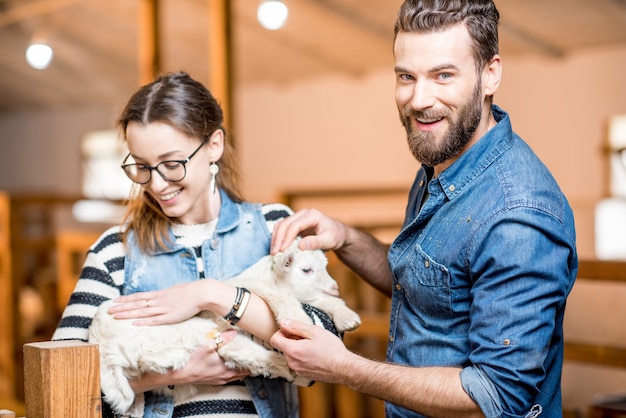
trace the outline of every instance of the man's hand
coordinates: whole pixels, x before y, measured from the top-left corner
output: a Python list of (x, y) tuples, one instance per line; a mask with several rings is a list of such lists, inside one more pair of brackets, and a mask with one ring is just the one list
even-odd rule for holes
[(347, 226), (339, 221), (329, 217), (315, 209), (303, 209), (288, 217), (283, 219), (277, 223), (272, 234), (271, 253), (274, 254), (286, 250), (296, 238), (298, 236), (303, 237), (298, 247), (303, 250), (314, 250), (318, 249), (327, 250), (335, 250), (340, 248), (346, 243), (347, 231)]
[(350, 358), (355, 355), (349, 351), (338, 337), (321, 327), (294, 320), (282, 320), (280, 324), (281, 329), (273, 335), (270, 342), (273, 346), (285, 354), (290, 368), (300, 375), (312, 380), (330, 383), (343, 383), (342, 371)]

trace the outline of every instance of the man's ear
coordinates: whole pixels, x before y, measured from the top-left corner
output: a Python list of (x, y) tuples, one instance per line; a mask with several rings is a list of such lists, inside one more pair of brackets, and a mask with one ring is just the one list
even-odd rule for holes
[(502, 71), (502, 66), (501, 59), (499, 55), (495, 55), (490, 62), (485, 68), (482, 73), (482, 78), (483, 92), (485, 96), (493, 96), (498, 89), (501, 81)]

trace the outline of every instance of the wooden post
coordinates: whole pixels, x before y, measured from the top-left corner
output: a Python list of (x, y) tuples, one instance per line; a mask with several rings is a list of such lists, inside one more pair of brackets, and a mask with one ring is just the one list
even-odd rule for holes
[(15, 369), (14, 324), (16, 319), (14, 315), (17, 309), (14, 303), (14, 295), (12, 267), (12, 261), (10, 231), (10, 196), (5, 192), (0, 192), (0, 313), (0, 399), (13, 399), (15, 395), (14, 379), (15, 381)]
[(233, 126), (233, 121), (231, 109), (231, 80), (229, 76), (231, 72), (231, 59), (230, 52), (231, 48), (230, 23), (230, 5), (228, 0), (210, 0), (208, 11), (209, 19), (208, 30), (209, 52), (208, 50), (209, 64), (209, 80), (208, 87), (212, 94), (220, 104), (223, 110), (224, 116), (224, 124), (226, 129)]
[(24, 367), (26, 414), (27, 418), (101, 418), (101, 406), (99, 353), (97, 345), (75, 341), (48, 341), (36, 343), (24, 344)]
[(160, 37), (159, 33), (160, 29), (158, 12), (159, 8), (158, 0), (141, 0), (139, 14), (139, 85), (141, 86), (151, 83), (161, 70)]

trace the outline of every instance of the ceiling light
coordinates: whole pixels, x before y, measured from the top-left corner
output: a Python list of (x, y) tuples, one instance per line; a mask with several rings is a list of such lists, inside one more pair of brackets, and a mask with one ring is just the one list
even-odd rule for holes
[(28, 63), (32, 68), (40, 70), (47, 68), (51, 61), (53, 56), (53, 52), (52, 48), (44, 43), (38, 42), (30, 44), (26, 51), (26, 59)]
[(268, 30), (277, 30), (283, 27), (288, 17), (288, 7), (281, 1), (272, 0), (268, 1), (264, 1), (258, 6), (257, 17), (261, 25)]

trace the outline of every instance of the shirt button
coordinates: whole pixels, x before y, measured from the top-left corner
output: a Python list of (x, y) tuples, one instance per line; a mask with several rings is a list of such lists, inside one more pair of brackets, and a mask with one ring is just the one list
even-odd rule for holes
[(429, 261), (425, 261), (425, 267), (428, 268), (429, 268)]
[(455, 191), (455, 187), (454, 185), (450, 185), (448, 189), (449, 189), (450, 193), (451, 192)]
[(504, 345), (506, 346), (510, 346), (511, 343), (510, 338), (509, 340), (508, 338), (504, 340)]
[(212, 250), (216, 250), (219, 246), (219, 240), (216, 238), (215, 238), (211, 240), (211, 242), (210, 246)]
[(394, 338), (393, 335), (390, 335), (389, 337), (389, 341), (392, 342), (394, 342)]
[(267, 396), (267, 392), (265, 388), (263, 388), (258, 391), (258, 395), (261, 399), (265, 399)]
[(395, 286), (396, 290), (401, 290), (401, 285), (400, 284), (396, 284)]
[(424, 184), (424, 182), (422, 179), (419, 183), (419, 185), (421, 188)]

